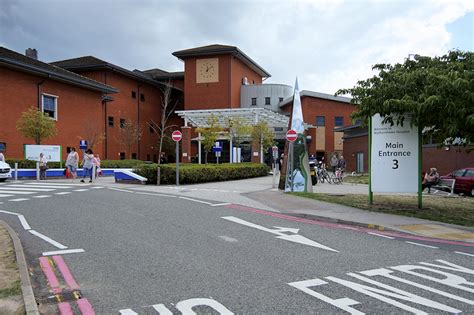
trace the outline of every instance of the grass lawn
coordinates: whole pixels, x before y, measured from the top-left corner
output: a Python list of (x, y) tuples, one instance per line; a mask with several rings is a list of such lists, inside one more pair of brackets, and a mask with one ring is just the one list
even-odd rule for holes
[(364, 184), (368, 184), (369, 181), (368, 174), (364, 174), (360, 175), (352, 176), (349, 174), (344, 177), (344, 182), (347, 183)]
[(470, 197), (457, 197), (459, 198), (431, 196), (423, 198), (423, 209), (417, 209), (417, 196), (402, 196), (380, 195), (375, 195), (373, 205), (369, 205), (367, 195), (356, 195), (352, 194), (340, 195), (335, 195), (312, 193), (293, 193), (294, 195), (333, 203), (341, 204), (370, 211), (400, 215), (419, 218), (465, 226), (474, 227), (474, 198)]

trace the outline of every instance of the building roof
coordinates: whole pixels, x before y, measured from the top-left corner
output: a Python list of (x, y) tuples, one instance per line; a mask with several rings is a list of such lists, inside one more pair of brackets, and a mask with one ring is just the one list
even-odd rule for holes
[(213, 55), (220, 54), (231, 54), (235, 56), (253, 70), (263, 77), (267, 78), (271, 76), (266, 70), (259, 65), (253, 60), (239, 49), (239, 47), (217, 44), (210, 45), (204, 46), (188, 49), (177, 51), (172, 53), (176, 58), (183, 59), (189, 57), (193, 57)]
[[(335, 95), (317, 92), (305, 90), (301, 90), (303, 91), (300, 91), (300, 97), (310, 97), (323, 99), (352, 104), (351, 102), (351, 98), (339, 96), (335, 96)], [(283, 100), (279, 105), (280, 108), (285, 106), (292, 102), (293, 100), (293, 96), (290, 96)]]
[(139, 71), (131, 71), (121, 67), (100, 59), (93, 56), (84, 56), (81, 57), (64, 60), (53, 62), (51, 64), (71, 71), (80, 70), (88, 70), (109, 69), (120, 73), (133, 79), (136, 79), (154, 85), (161, 84), (154, 80), (147, 75)]
[(106, 93), (116, 93), (118, 90), (110, 86), (93, 80), (50, 64), (31, 58), (25, 56), (16, 52), (0, 46), (0, 65), (16, 69), (20, 71), (34, 74), (40, 76), (49, 78), (53, 80), (59, 81), (89, 89)]
[[(152, 69), (141, 71), (142, 73), (147, 75), (151, 77), (153, 79), (159, 81), (171, 80), (176, 79), (184, 79), (184, 73), (183, 71), (179, 72), (168, 72), (161, 69), (155, 68), (153, 69)], [(138, 70), (133, 70), (136, 71)]]

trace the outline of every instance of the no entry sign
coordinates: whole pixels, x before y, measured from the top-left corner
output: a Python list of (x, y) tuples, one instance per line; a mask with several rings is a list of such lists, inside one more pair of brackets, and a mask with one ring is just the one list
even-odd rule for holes
[(286, 135), (286, 139), (290, 142), (294, 142), (297, 138), (298, 137), (296, 131), (292, 129), (291, 129), (287, 131)]
[(173, 140), (177, 142), (181, 141), (182, 137), (182, 133), (178, 130), (174, 130), (176, 131), (173, 131), (172, 136), (172, 140)]

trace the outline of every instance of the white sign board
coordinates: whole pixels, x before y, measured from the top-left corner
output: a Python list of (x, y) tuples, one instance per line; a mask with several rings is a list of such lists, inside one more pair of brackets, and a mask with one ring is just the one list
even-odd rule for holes
[(40, 153), (43, 153), (45, 157), (48, 162), (61, 162), (61, 145), (25, 145), (25, 159), (35, 161), (39, 161), (39, 157)]
[(372, 117), (372, 124), (371, 137), (372, 141), (371, 152), (371, 182), (372, 192), (409, 192), (414, 193), (418, 192), (418, 182), (420, 174), (418, 167), (418, 150), (419, 144), (417, 127), (410, 128), (410, 118), (405, 118), (403, 126), (386, 124), (382, 124), (383, 119), (378, 113)]

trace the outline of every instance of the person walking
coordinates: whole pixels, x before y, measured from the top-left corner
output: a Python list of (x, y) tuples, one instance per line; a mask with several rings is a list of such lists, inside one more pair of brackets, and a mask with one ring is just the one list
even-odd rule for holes
[(336, 154), (335, 154), (331, 157), (330, 164), (333, 174), (335, 174), (336, 170), (337, 166), (338, 168), (339, 160)]
[(67, 157), (66, 164), (66, 166), (69, 172), (71, 175), (73, 183), (77, 176), (77, 171), (79, 160), (79, 156), (77, 152), (76, 151), (75, 147), (72, 147)]
[(39, 164), (40, 176), (40, 180), (45, 180), (46, 178), (46, 170), (48, 169), (47, 166), (47, 160), (42, 152), (41, 154), (40, 152), (39, 159)]
[(84, 154), (83, 163), (82, 161), (83, 167), (83, 177), (81, 181), (81, 183), (84, 183), (85, 182), (85, 178), (88, 177), (90, 178), (89, 183), (92, 183), (92, 175), (93, 161), (94, 157), (93, 153), (91, 149), (87, 149)]
[(93, 165), (94, 167), (95, 165), (95, 177), (96, 179), (98, 175), (102, 175), (100, 165), (101, 167), (101, 162), (99, 154), (96, 154), (92, 161)]

